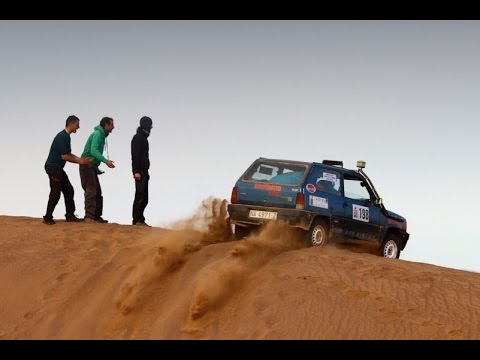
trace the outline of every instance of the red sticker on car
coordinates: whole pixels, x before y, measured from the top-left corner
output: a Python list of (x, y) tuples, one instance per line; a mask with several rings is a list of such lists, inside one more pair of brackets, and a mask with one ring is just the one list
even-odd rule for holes
[(254, 189), (261, 190), (265, 190), (269, 191), (280, 192), (281, 190), (281, 186), (277, 185), (263, 184), (254, 184)]
[(316, 189), (314, 184), (309, 183), (309, 184), (306, 185), (306, 187), (307, 191), (311, 193), (315, 193)]

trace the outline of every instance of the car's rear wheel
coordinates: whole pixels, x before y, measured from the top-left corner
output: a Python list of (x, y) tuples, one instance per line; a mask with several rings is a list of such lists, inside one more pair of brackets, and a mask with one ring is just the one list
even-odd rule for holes
[(310, 228), (306, 234), (306, 243), (307, 247), (317, 246), (321, 246), (326, 245), (329, 241), (329, 236), (328, 227), (325, 221), (317, 219), (312, 224)]
[(251, 232), (251, 228), (249, 227), (244, 227), (237, 225), (235, 225), (235, 230), (234, 235), (236, 240), (240, 240), (248, 236)]
[(393, 234), (392, 234), (387, 235), (387, 236), (382, 244), (379, 249), (379, 255), (385, 257), (385, 258), (398, 259), (400, 255), (400, 244), (397, 236)]

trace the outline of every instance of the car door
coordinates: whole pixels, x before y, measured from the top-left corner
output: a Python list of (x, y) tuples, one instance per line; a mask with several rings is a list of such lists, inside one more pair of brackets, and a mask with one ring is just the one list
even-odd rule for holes
[(381, 235), (380, 214), (380, 210), (379, 206), (375, 205), (372, 200), (374, 198), (373, 193), (368, 187), (368, 185), (360, 175), (352, 174), (344, 174), (343, 184), (344, 188), (344, 200), (345, 218), (344, 237), (352, 239), (357, 239), (371, 241), (379, 241)]
[(341, 194), (341, 179), (340, 172), (333, 169), (316, 164), (312, 168), (306, 179), (305, 186), (305, 209), (316, 213), (323, 216), (331, 218), (333, 234), (339, 236), (342, 234), (344, 226), (343, 222), (345, 216), (344, 211), (343, 200)]

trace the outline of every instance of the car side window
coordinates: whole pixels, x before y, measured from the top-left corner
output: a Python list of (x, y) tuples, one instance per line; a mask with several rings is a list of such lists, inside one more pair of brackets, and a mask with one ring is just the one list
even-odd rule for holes
[(315, 182), (317, 190), (336, 195), (340, 195), (340, 174), (335, 171), (321, 169), (316, 176)]
[(363, 180), (355, 178), (344, 178), (344, 185), (345, 197), (352, 199), (369, 201), (371, 198), (370, 194), (365, 186)]

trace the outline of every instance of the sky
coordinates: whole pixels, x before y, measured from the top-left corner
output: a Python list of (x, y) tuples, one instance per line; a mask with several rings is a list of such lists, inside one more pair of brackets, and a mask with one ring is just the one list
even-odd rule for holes
[[(477, 227), (477, 208), (480, 204), (478, 145), (480, 109), (480, 21), (284, 21), (4, 21), (0, 22), (0, 150), (4, 158), (0, 180), (0, 215), (42, 217), (45, 213), (50, 187), (44, 166), (53, 137), (64, 128), (66, 118), (73, 114), (80, 118), (80, 129), (71, 136), (72, 152), (79, 156), (88, 137), (103, 116), (115, 119), (115, 129), (108, 138), (109, 158), (115, 161), (116, 169), (100, 166), (105, 172), (100, 178), (104, 199), (103, 217), (112, 222), (130, 225), (134, 186), (131, 170), (130, 142), (143, 115), (151, 116), (154, 126), (150, 138), (150, 200), (145, 212), (146, 222), (156, 226), (164, 226), (191, 215), (205, 199), (211, 196), (229, 200), (233, 186), (245, 169), (258, 157), (320, 162), (324, 159), (343, 160), (345, 167), (355, 169), (357, 159), (367, 161), (365, 170), (388, 208), (406, 218), (410, 240), (401, 255), (402, 259), (464, 270), (480, 272), (480, 238)], [(65, 169), (74, 187), (77, 216), (84, 217), (84, 205), (77, 164), (67, 163)], [(54, 218), (64, 218), (63, 195), (54, 212)]]

